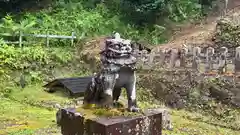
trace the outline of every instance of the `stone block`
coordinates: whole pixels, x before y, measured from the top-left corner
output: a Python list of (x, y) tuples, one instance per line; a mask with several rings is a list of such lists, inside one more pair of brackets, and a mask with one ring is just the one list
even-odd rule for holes
[(62, 135), (83, 135), (84, 133), (84, 121), (83, 116), (82, 116), (78, 113), (76, 113), (74, 108), (68, 108), (66, 109), (62, 109), (60, 110), (61, 116), (60, 116), (61, 118), (59, 122), (59, 123), (61, 127), (61, 131)]
[(162, 112), (155, 109), (144, 111), (144, 113), (140, 115), (132, 116), (114, 116), (110, 117), (100, 116), (96, 118), (86, 119), (79, 113), (77, 113), (75, 109), (72, 109), (68, 108), (66, 109), (62, 109), (61, 112), (61, 118), (60, 123), (61, 127), (61, 131), (63, 135), (161, 135), (162, 133)]

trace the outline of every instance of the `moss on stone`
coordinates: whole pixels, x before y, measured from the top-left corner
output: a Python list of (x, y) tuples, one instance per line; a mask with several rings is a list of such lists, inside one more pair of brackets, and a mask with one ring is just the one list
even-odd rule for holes
[(106, 117), (124, 116), (135, 116), (142, 115), (142, 113), (137, 113), (129, 112), (126, 108), (122, 107), (116, 108), (100, 108), (93, 104), (90, 105), (77, 107), (76, 111), (82, 114), (83, 116), (84, 114), (85, 119), (89, 119), (101, 117), (101, 116)]

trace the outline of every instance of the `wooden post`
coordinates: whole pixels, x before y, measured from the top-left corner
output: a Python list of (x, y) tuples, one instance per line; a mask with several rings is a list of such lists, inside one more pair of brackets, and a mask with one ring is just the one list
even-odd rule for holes
[(74, 37), (75, 33), (73, 32), (72, 32), (71, 45), (72, 47), (74, 43)]
[(23, 35), (22, 31), (19, 31), (19, 47), (22, 47), (22, 33)]
[(46, 44), (48, 48), (49, 46), (49, 32), (47, 30), (46, 37)]

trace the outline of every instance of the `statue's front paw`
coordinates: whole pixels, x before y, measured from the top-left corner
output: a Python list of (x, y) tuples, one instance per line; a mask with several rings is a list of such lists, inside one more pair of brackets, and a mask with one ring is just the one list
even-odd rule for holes
[(129, 111), (132, 112), (140, 112), (140, 108), (133, 106), (129, 108)]

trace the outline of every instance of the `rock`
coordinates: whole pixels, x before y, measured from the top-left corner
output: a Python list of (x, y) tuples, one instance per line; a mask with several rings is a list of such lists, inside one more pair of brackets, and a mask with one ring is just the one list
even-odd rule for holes
[(133, 116), (115, 116), (111, 117), (99, 116), (96, 118), (88, 118), (79, 112), (80, 113), (76, 112), (76, 109), (72, 108), (66, 108), (68, 109), (63, 109), (61, 110), (62, 116), (60, 124), (61, 126), (61, 131), (63, 135), (82, 135), (85, 133), (89, 135), (95, 135), (93, 134), (104, 135), (137, 135), (135, 134), (142, 135), (160, 135), (162, 134), (162, 130), (161, 126), (162, 122), (162, 110), (155, 109), (151, 109), (144, 111), (144, 113), (139, 115)]
[(162, 109), (158, 109), (159, 112), (162, 112), (162, 126), (164, 130), (173, 130), (173, 127), (171, 118), (168, 110), (164, 108)]

